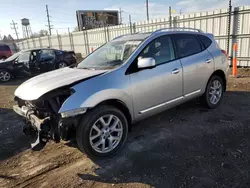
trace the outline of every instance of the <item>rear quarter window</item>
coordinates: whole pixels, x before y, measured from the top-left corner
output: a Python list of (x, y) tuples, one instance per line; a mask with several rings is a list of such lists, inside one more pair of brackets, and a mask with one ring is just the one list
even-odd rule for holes
[(176, 46), (179, 57), (180, 58), (181, 58), (193, 55), (198, 53), (202, 51), (202, 46), (200, 42), (196, 36), (197, 35), (189, 34), (175, 34), (177, 35), (173, 35), (173, 36)]
[(211, 45), (212, 41), (212, 40), (207, 37), (202, 35), (198, 35), (199, 38), (203, 45), (204, 45), (205, 49), (209, 47)]

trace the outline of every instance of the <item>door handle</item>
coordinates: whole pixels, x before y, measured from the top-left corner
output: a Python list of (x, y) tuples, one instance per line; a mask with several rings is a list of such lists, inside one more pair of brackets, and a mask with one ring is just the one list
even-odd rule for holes
[(178, 70), (177, 68), (173, 70), (172, 73), (173, 74), (178, 74), (179, 72), (179, 68)]
[(212, 60), (211, 59), (207, 59), (205, 62), (209, 64), (209, 62), (210, 64)]

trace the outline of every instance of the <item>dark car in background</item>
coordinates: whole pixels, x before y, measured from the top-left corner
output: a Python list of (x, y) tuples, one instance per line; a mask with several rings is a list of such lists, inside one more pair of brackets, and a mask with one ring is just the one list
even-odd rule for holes
[(0, 81), (5, 82), (6, 82), (12, 79), (12, 78), (24, 76), (31, 76), (46, 72), (60, 68), (66, 67), (68, 66), (72, 66), (76, 64), (76, 57), (74, 51), (65, 51), (47, 48), (42, 48), (44, 49), (34, 49), (24, 50), (17, 53), (11, 56), (4, 61), (0, 63)]
[(8, 44), (2, 43), (0, 43), (0, 60), (4, 60), (6, 59), (15, 53), (19, 51), (19, 50), (15, 44), (13, 43), (14, 44), (10, 43)]

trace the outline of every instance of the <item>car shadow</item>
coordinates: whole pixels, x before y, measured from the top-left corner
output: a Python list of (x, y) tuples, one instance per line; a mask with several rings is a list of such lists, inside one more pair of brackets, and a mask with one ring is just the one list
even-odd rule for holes
[(127, 143), (124, 147), (116, 156), (101, 160), (91, 159), (100, 167), (95, 170), (96, 175), (77, 173), (78, 177), (82, 180), (92, 181), (115, 185), (128, 183), (132, 186), (140, 184), (157, 187), (233, 187), (237, 185), (239, 187), (248, 187), (250, 182), (249, 175), (250, 164), (248, 164), (250, 152), (249, 148), (250, 140), (250, 92), (226, 92), (222, 103), (217, 109), (209, 110), (200, 105), (198, 100), (191, 101), (142, 121), (134, 125)]
[(21, 84), (30, 78), (15, 78), (10, 81), (8, 82), (0, 82), (0, 86), (17, 86)]
[(22, 133), (22, 124), (23, 122), (21, 118), (11, 109), (4, 108), (0, 108), (0, 156), (0, 160), (4, 160), (9, 158), (21, 152), (30, 147), (27, 137)]

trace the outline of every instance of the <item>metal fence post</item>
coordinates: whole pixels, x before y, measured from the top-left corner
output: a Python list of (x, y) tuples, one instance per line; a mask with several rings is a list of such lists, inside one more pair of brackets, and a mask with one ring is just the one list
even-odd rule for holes
[(26, 39), (27, 43), (28, 50), (30, 48), (28, 39)]
[(56, 30), (58, 42), (58, 46), (61, 51), (62, 49), (60, 39), (60, 37), (58, 33), (58, 30)]
[(107, 41), (110, 41), (109, 31), (108, 27), (106, 27), (107, 35)]
[[(239, 7), (235, 7), (233, 13), (234, 14), (233, 21), (233, 25), (232, 38), (232, 42), (231, 46), (232, 46), (231, 50), (231, 54), (235, 53), (233, 51), (233, 47), (235, 43), (238, 44), (238, 40), (239, 26)], [(238, 50), (236, 50), (235, 58), (237, 58), (237, 54)], [(231, 58), (231, 62), (233, 62), (233, 58)]]
[(230, 36), (231, 30), (230, 32), (231, 26), (231, 10), (232, 12), (231, 0), (229, 0), (229, 8), (228, 15), (229, 13), (228, 18), (228, 29), (227, 27), (228, 32), (227, 41), (227, 52), (229, 55), (229, 48), (230, 40)]
[(131, 15), (129, 15), (129, 22), (130, 32), (132, 35), (132, 26), (131, 19)]
[(41, 37), (39, 37), (39, 41), (40, 47), (43, 47), (42, 40), (41, 42)]
[(85, 31), (86, 36), (85, 34), (86, 39), (85, 37), (86, 41), (85, 39), (86, 43), (86, 45), (87, 49), (86, 47), (87, 51), (87, 56), (90, 52), (89, 45), (88, 34), (88, 33), (89, 32)]
[(48, 35), (48, 39), (49, 49), (52, 45), (51, 44), (50, 35)]
[(136, 33), (136, 25), (137, 24), (133, 23), (133, 32)]
[(72, 46), (73, 51), (75, 51), (75, 49), (73, 37), (73, 33), (71, 33)]
[(70, 45), (71, 51), (72, 49), (72, 44), (71, 41), (72, 43), (71, 39), (70, 30), (68, 26), (68, 33)]

